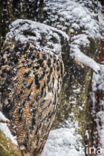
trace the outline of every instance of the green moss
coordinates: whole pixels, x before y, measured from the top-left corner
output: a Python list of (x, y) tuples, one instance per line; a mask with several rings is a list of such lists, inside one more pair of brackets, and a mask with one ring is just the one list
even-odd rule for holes
[(3, 147), (2, 148), (0, 144), (0, 155), (3, 156), (10, 156), (10, 155)]
[(79, 128), (78, 133), (82, 135), (84, 138), (85, 134), (85, 131), (87, 126), (87, 122), (88, 108), (88, 100), (89, 88), (90, 84), (91, 74), (92, 73), (90, 69), (89, 69), (85, 77), (84, 83), (83, 84), (81, 88), (81, 92), (79, 97), (77, 99), (77, 104), (76, 108), (72, 109), (72, 110), (74, 113), (75, 120), (78, 121), (78, 122), (80, 129)]
[(12, 141), (7, 138), (6, 137), (3, 133), (4, 132), (0, 131), (0, 156), (21, 156), (21, 152), (19, 151), (18, 147), (11, 142)]
[(53, 125), (53, 129), (55, 129), (61, 126), (59, 125), (64, 122), (64, 120), (68, 118), (69, 110), (67, 110), (71, 108), (69, 107), (68, 106), (68, 100), (65, 96), (64, 89), (62, 89), (60, 95), (60, 104), (56, 107), (58, 107), (57, 112), (55, 119), (55, 121)]

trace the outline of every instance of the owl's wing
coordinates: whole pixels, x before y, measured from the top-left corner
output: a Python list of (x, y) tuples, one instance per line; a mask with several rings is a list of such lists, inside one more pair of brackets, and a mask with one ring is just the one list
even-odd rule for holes
[[(63, 69), (62, 60), (56, 59), (56, 57), (52, 57), (50, 54), (39, 51), (38, 52), (32, 44), (26, 45), (19, 45), (14, 45), (14, 49), (12, 50), (9, 49), (10, 55), (9, 53), (9, 58), (7, 58), (8, 65), (10, 70), (6, 74), (4, 82), (5, 90), (4, 88), (2, 96), (3, 110), (4, 114), (10, 119), (11, 123), (10, 128), (13, 134), (15, 134), (17, 137), (18, 142), (21, 149), (31, 151), (36, 151), (41, 152), (43, 148), (46, 141), (47, 137), (55, 116), (56, 108), (56, 104), (58, 103), (58, 99), (60, 90), (60, 86), (62, 79), (62, 73)], [(7, 50), (5, 48), (5, 54)], [(13, 59), (12, 62), (9, 60)], [(20, 46), (21, 48), (18, 47)], [(14, 58), (13, 56), (14, 53)]]

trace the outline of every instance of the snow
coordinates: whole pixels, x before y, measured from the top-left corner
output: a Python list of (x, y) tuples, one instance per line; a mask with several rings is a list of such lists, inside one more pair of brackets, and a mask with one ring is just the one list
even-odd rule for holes
[(65, 128), (61, 128), (54, 130), (52, 130), (49, 135), (49, 137), (46, 143), (45, 147), (41, 156), (84, 156), (85, 154), (84, 155), (84, 150), (80, 142), (81, 138), (82, 139), (80, 135), (76, 134), (75, 129), (76, 128), (69, 127), (67, 128), (63, 127)]
[(94, 72), (99, 73), (100, 71), (100, 65), (92, 59), (84, 54), (80, 51), (78, 49), (74, 47), (74, 49), (76, 49), (76, 53), (72, 56), (76, 58), (77, 58), (78, 61), (82, 63), (86, 66), (91, 67), (89, 68), (93, 69), (93, 71), (96, 71)]
[[(13, 143), (16, 145), (18, 145), (16, 138), (16, 137), (13, 136), (10, 131), (7, 125), (7, 123), (4, 123), (0, 122), (0, 130), (4, 133), (6, 137), (10, 139), (12, 142)], [(0, 110), (0, 120), (5, 121), (3, 122), (8, 121), (9, 121), (3, 114)]]

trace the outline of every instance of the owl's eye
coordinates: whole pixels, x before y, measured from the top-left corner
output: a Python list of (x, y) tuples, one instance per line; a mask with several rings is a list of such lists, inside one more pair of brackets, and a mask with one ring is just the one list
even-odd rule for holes
[(28, 30), (24, 30), (23, 33), (24, 36), (31, 36), (36, 37), (36, 34), (33, 32)]
[(53, 36), (48, 40), (55, 43), (58, 43), (58, 40)]

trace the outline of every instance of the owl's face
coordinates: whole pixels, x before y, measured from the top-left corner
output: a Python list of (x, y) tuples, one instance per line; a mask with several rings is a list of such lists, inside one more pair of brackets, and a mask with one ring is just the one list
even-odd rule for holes
[(67, 35), (63, 32), (60, 31), (55, 28), (48, 26), (47, 25), (36, 22), (35, 22), (28, 20), (24, 20), (18, 19), (20, 20), (17, 20), (11, 24), (10, 29), (11, 30), (7, 35), (6, 40), (14, 39), (16, 41), (20, 41), (21, 43), (25, 43), (32, 42), (38, 50), (44, 51), (55, 55), (59, 55), (62, 51), (61, 41), (62, 43), (62, 37), (66, 39), (64, 40), (68, 40), (68, 39)]

